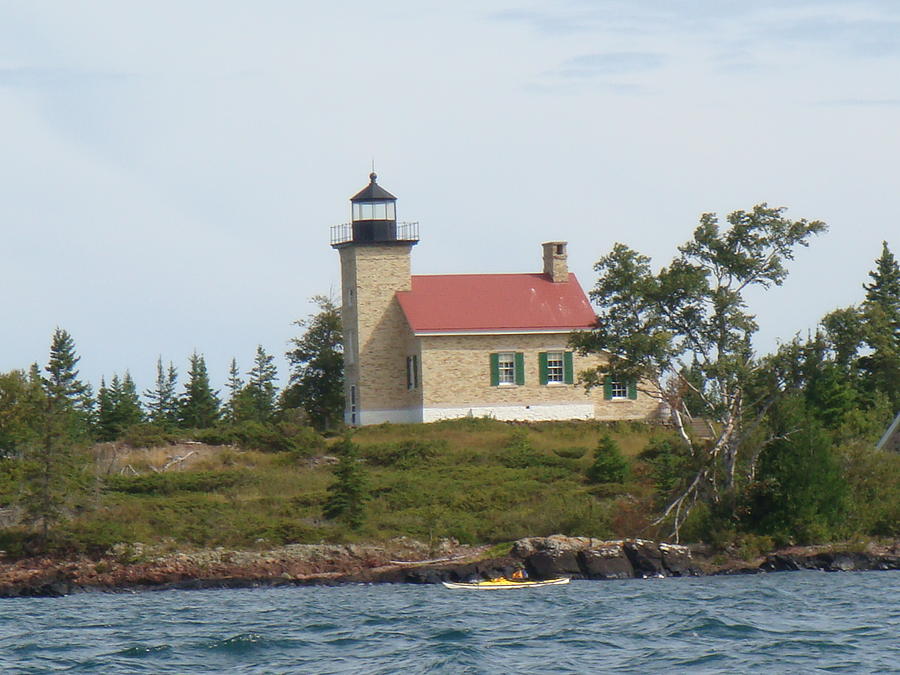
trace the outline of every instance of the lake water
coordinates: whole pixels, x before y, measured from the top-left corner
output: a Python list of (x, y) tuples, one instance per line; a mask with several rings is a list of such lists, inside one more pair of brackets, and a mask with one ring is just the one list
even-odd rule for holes
[(0, 672), (151, 673), (227, 672), (232, 673), (579, 673), (612, 671), (634, 673), (875, 673), (900, 672), (900, 571), (856, 573), (800, 572), (738, 577), (573, 582), (567, 586), (511, 591), (452, 591), (439, 586), (373, 585), (75, 595), (63, 598), (0, 600)]

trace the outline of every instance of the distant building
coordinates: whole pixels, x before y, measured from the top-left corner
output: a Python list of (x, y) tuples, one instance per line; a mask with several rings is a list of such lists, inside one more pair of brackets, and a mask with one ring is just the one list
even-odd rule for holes
[(419, 240), (418, 224), (396, 221), (396, 198), (377, 184), (374, 172), (369, 185), (351, 198), (352, 222), (332, 228), (331, 245), (339, 251), (341, 264), (347, 423), (353, 425), (424, 422), (469, 416), (488, 416), (503, 420), (644, 419), (658, 415), (659, 401), (640, 390), (634, 382), (612, 382), (588, 392), (576, 382), (578, 372), (599, 364), (601, 356), (580, 357), (567, 346), (571, 331), (591, 329), (596, 317), (575, 275), (567, 271), (566, 241), (543, 243), (543, 273), (511, 274), (411, 275), (411, 249)]
[(886, 450), (900, 452), (900, 412), (898, 412), (893, 421), (876, 445), (876, 449), (881, 450)]

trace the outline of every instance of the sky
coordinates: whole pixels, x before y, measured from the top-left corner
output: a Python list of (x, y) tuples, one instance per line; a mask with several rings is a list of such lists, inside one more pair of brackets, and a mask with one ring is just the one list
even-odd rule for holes
[(57, 325), (73, 334), (83, 378), (93, 384), (129, 369), (140, 390), (153, 387), (157, 357), (185, 372), (192, 351), (204, 354), (214, 385), (223, 386), (232, 357), (248, 371), (258, 344), (275, 356), (284, 379), (289, 341), (303, 331), (293, 323), (315, 311), (312, 295), (340, 295), (338, 255), (329, 246), (329, 227), (349, 220), (349, 197), (367, 184), (373, 160), (381, 185), (398, 197), (398, 220), (419, 221), (421, 241), (413, 250), (414, 274), (539, 272), (542, 241), (568, 240), (570, 265), (587, 291), (596, 281), (593, 264), (620, 241), (666, 265), (706, 211), (724, 215), (762, 202), (787, 208), (788, 217), (824, 220), (831, 230), (797, 253), (784, 286), (747, 296), (761, 328), (755, 344), (763, 352), (810, 330), (825, 313), (859, 301), (884, 239), (898, 252), (900, 197), (900, 4), (893, 0), (467, 0), (299, 1), (281, 0), (4, 0), (0, 5), (0, 255), (3, 328), (0, 332), (0, 372), (46, 362), (50, 337)]

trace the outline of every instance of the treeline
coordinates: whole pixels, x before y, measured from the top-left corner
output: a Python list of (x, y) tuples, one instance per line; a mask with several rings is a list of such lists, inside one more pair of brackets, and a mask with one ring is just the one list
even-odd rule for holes
[(57, 328), (52, 336), (48, 362), (43, 368), (34, 363), (30, 368), (0, 374), (0, 506), (14, 505), (22, 509), (23, 521), (37, 525), (44, 539), (51, 525), (65, 515), (72, 497), (87, 488), (85, 449), (96, 442), (123, 440), (134, 447), (148, 447), (186, 440), (235, 445), (267, 451), (309, 452), (321, 446), (321, 433), (341, 426), (343, 399), (343, 364), (339, 311), (329, 299), (316, 296), (319, 312), (296, 324), (305, 330), (286, 354), (292, 367), (288, 384), (280, 393), (276, 385), (277, 373), (273, 358), (260, 345), (245, 381), (233, 358), (224, 398), (211, 387), (204, 357), (196, 352), (190, 356), (187, 377), (180, 390), (176, 366), (158, 360), (156, 384), (144, 392), (144, 403), (129, 372), (102, 379), (97, 390), (79, 378), (79, 358), (73, 337), (65, 329)]
[(287, 386), (281, 392), (276, 385), (278, 375), (273, 356), (258, 346), (251, 370), (241, 373), (235, 358), (231, 362), (224, 394), (212, 388), (204, 356), (196, 352), (190, 355), (185, 381), (179, 387), (179, 371), (171, 361), (166, 365), (158, 358), (155, 384), (141, 394), (129, 371), (101, 378), (97, 390), (80, 379), (77, 365), (80, 359), (72, 335), (58, 327), (52, 336), (48, 364), (43, 368), (34, 363), (29, 369), (0, 374), (0, 451), (15, 452), (28, 438), (29, 419), (36, 419), (37, 402), (57, 394), (57, 403), (71, 416), (69, 432), (73, 440), (113, 441), (130, 434), (164, 434), (178, 430), (201, 430), (231, 425), (252, 424), (270, 426), (285, 422), (311, 426), (322, 432), (340, 426), (343, 405), (342, 380), (343, 362), (339, 313), (331, 301), (323, 297), (315, 297), (320, 312), (296, 324), (306, 329), (302, 336), (292, 339), (292, 349), (286, 353), (292, 368)]
[[(816, 542), (858, 534), (893, 535), (900, 533), (900, 467), (896, 456), (875, 452), (874, 445), (900, 407), (900, 269), (886, 241), (858, 304), (828, 313), (811, 336), (797, 338), (768, 355), (756, 355), (751, 342), (758, 326), (743, 294), (749, 289), (782, 285), (795, 251), (826, 230), (824, 222), (786, 219), (783, 209), (760, 204), (750, 210), (730, 213), (724, 226), (713, 213), (704, 215), (694, 233), (669, 264), (654, 272), (648, 258), (619, 243), (595, 265), (600, 277), (591, 295), (599, 309), (596, 329), (573, 337), (574, 345), (585, 353), (604, 351), (610, 355), (609, 365), (582, 374), (582, 381), (598, 387), (606, 377), (640, 380), (667, 406), (680, 439), (648, 447), (639, 455), (655, 478), (658, 512), (652, 523), (671, 536), (725, 542), (748, 536), (771, 537), (780, 542)], [(712, 438), (699, 437), (691, 431), (691, 418), (709, 421)]]

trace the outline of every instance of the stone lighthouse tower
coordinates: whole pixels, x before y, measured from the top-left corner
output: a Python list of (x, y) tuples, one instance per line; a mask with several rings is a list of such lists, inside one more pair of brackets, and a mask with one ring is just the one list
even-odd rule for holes
[(372, 173), (367, 186), (351, 198), (351, 223), (332, 227), (331, 245), (340, 253), (342, 289), (342, 314), (345, 368), (345, 423), (356, 425), (406, 421), (405, 414), (411, 403), (406, 378), (409, 329), (394, 293), (411, 289), (410, 249), (418, 242), (418, 223), (398, 223), (396, 216), (396, 197), (376, 183), (377, 175)]

